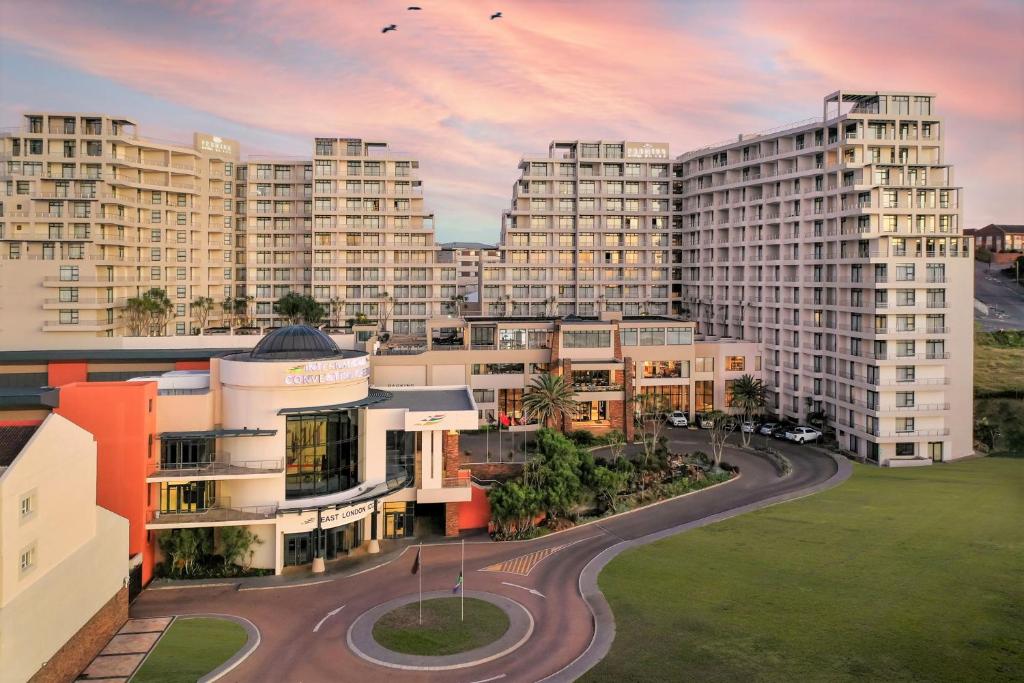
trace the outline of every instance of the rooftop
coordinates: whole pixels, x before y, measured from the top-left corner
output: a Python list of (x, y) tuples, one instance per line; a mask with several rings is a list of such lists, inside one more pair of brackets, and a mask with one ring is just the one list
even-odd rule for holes
[(38, 428), (38, 424), (28, 426), (0, 426), (0, 468), (2, 468), (10, 466)]
[(391, 397), (386, 400), (372, 405), (370, 409), (405, 409), (411, 411), (475, 411), (476, 407), (465, 387), (429, 388), (407, 389), (389, 387), (387, 390)]

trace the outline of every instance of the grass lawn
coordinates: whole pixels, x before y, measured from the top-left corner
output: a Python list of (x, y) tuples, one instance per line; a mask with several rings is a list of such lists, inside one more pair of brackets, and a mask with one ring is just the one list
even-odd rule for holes
[(237, 652), (247, 642), (247, 634), (244, 628), (235, 622), (213, 618), (179, 618), (174, 621), (142, 666), (132, 679), (132, 683), (192, 683), (224, 662)]
[(465, 621), (460, 621), (460, 597), (436, 598), (423, 601), (423, 623), (419, 625), (419, 602), (414, 602), (396, 609), (386, 614), (374, 625), (373, 637), (380, 645), (397, 652), (420, 655), (447, 655), (463, 652), (487, 645), (504, 635), (510, 625), (508, 617), (502, 609), (491, 603), (473, 598), (465, 598)]
[(975, 344), (975, 391), (979, 393), (1008, 390), (1024, 390), (1024, 380), (1021, 369), (1024, 368), (1024, 348), (1013, 348)]
[(923, 468), (885, 469), (856, 465), (852, 478), (833, 490), (689, 532), (621, 555), (604, 570), (598, 580), (614, 611), (618, 631), (610, 654), (583, 679), (589, 681), (693, 680), (698, 681), (953, 681), (1022, 680), (1024, 671), (1024, 460), (990, 458)]

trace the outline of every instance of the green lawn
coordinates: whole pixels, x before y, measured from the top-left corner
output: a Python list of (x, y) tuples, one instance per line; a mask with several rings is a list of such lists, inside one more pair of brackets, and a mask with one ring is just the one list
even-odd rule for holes
[(247, 631), (236, 622), (213, 618), (179, 618), (174, 621), (142, 666), (132, 679), (132, 683), (192, 683), (219, 666), (237, 652), (247, 641)]
[(885, 469), (856, 465), (852, 478), (834, 490), (718, 523), (622, 554), (599, 575), (600, 586), (614, 610), (618, 631), (610, 654), (583, 680), (596, 681), (690, 680), (699, 681), (949, 681), (1022, 680), (1024, 668), (1024, 461), (992, 458), (921, 468)]
[(460, 620), (460, 597), (436, 598), (423, 601), (423, 621), (419, 624), (419, 602), (414, 602), (387, 613), (374, 625), (373, 637), (380, 645), (397, 652), (419, 655), (447, 655), (463, 652), (487, 645), (504, 635), (510, 624), (508, 617), (502, 609), (489, 602), (473, 598), (465, 598), (465, 621)]
[(1024, 348), (1014, 348), (984, 345), (975, 343), (975, 393), (980, 394), (994, 391), (1013, 390), (1024, 391)]

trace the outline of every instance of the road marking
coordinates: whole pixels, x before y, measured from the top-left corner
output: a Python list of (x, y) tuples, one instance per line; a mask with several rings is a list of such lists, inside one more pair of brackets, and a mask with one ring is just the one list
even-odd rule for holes
[(541, 562), (548, 557), (559, 551), (576, 544), (597, 537), (592, 536), (556, 546), (529, 553), (487, 566), (479, 570), (489, 572), (502, 572), (516, 574), (522, 576), (528, 576), (533, 569)]
[(502, 584), (505, 585), (519, 588), (527, 591), (542, 598), (546, 598), (546, 596), (540, 592), (534, 589), (524, 586), (508, 582), (503, 581)]
[(337, 614), (343, 609), (345, 605), (343, 605), (327, 613), (316, 625), (313, 629), (314, 633), (318, 631), (323, 624), (331, 617)]
[(474, 683), (488, 683), (492, 681), (498, 680), (506, 677), (505, 673), (488, 678), (472, 682)]

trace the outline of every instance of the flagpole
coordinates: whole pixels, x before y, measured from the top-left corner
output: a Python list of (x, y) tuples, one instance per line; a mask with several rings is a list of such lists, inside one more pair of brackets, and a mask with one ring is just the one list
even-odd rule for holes
[(461, 584), (462, 582), (460, 600), (461, 619), (464, 623), (464, 600), (466, 589), (465, 590), (464, 567), (464, 557), (465, 539), (463, 538), (461, 542), (462, 556), (460, 574)]
[[(419, 625), (422, 625), (422, 581), (423, 571), (421, 566), (418, 572), (419, 576)], [(418, 552), (417, 557), (419, 560), (422, 549), (422, 544), (421, 542)]]

